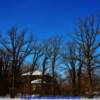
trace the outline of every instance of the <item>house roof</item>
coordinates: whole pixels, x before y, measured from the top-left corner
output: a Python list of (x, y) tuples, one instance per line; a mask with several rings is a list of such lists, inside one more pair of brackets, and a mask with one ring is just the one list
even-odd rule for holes
[(32, 75), (42, 75), (42, 72), (37, 70), (33, 72)]
[[(38, 79), (31, 81), (31, 84), (42, 83), (42, 80), (41, 79)], [(43, 83), (46, 83), (44, 80)]]
[[(33, 72), (32, 75), (42, 75), (42, 72), (38, 70), (37, 70)], [(27, 76), (31, 75), (31, 72), (26, 72), (28, 73), (23, 73), (22, 76)]]
[(26, 72), (28, 73), (23, 73), (22, 76), (25, 76), (30, 75), (30, 72)]

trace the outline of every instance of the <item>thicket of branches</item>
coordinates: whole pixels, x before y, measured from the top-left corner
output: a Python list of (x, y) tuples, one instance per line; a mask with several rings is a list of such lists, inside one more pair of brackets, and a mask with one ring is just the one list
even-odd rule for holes
[[(42, 41), (32, 37), (31, 33), (28, 38), (24, 36), (27, 35), (25, 31), (20, 31), (15, 27), (14, 27), (5, 35), (1, 34), (0, 39), (0, 95), (5, 95), (9, 93), (13, 96), (20, 92), (19, 88), (21, 83), (21, 75), (24, 69), (30, 67), (31, 74), (35, 69), (41, 69), (42, 71), (42, 75), (45, 75), (45, 73), (50, 72), (50, 73), (53, 78), (52, 94), (55, 95), (55, 80), (58, 79), (59, 81), (60, 94), (63, 95), (75, 95), (73, 96), (80, 95), (84, 95), (93, 96), (94, 91), (99, 91), (100, 94), (100, 87), (99, 82), (100, 84), (99, 75), (96, 73), (99, 71), (100, 65), (100, 25), (99, 18), (94, 18), (92, 15), (90, 18), (86, 18), (83, 20), (79, 20), (78, 23), (76, 31), (73, 33), (73, 37), (68, 41), (64, 42), (62, 37), (60, 36), (55, 36)], [(61, 77), (59, 77), (60, 75), (61, 70), (57, 70), (61, 68), (61, 67), (65, 67), (61, 69), (66, 70), (66, 75), (63, 74), (63, 76), (66, 76), (66, 85), (65, 83)], [(25, 62), (27, 57), (29, 60), (31, 55), (31, 61), (30, 66)], [(27, 67), (22, 67), (25, 66)]]

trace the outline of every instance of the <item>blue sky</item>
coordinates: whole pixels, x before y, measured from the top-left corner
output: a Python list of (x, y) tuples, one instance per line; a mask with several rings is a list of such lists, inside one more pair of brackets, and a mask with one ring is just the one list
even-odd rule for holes
[(65, 36), (68, 40), (70, 36), (74, 30), (75, 25), (76, 21), (79, 17), (83, 18), (87, 16), (96, 15), (100, 14), (100, 0), (0, 0), (0, 33), (2, 33), (2, 34), (8, 31), (9, 31), (10, 28), (15, 25), (19, 28), (25, 28), (34, 33), (40, 38), (47, 38), (54, 35), (65, 35)]
[(68, 37), (74, 30), (74, 26), (75, 22), (76, 21), (78, 17), (82, 17), (99, 14), (100, 10), (100, 0), (0, 0), (0, 32), (5, 32), (9, 30), (13, 25), (17, 25), (15, 26), (22, 28), (26, 28), (34, 33), (41, 38), (46, 38), (53, 35), (62, 34), (67, 34)]

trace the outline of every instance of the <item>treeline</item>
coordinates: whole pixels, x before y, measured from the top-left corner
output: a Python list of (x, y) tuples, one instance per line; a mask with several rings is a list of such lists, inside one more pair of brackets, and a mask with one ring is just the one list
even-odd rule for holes
[[(15, 27), (14, 27), (6, 34), (5, 35), (1, 34), (0, 37), (0, 95), (3, 95), (10, 94), (14, 96), (21, 91), (20, 90), (19, 88), (21, 83), (21, 75), (24, 69), (27, 64), (26, 62), (26, 58), (31, 59), (32, 63), (26, 67), (30, 67), (30, 71), (32, 72), (37, 69), (42, 69), (42, 73), (44, 76), (48, 69), (50, 73), (54, 80), (59, 78), (59, 80), (61, 95), (71, 95), (75, 96), (86, 95), (92, 97), (94, 92), (95, 91), (100, 93), (100, 86), (99, 84), (100, 82), (98, 73), (97, 75), (95, 74), (99, 71), (100, 65), (100, 25), (99, 18), (91, 16), (91, 17), (83, 19), (84, 20), (78, 20), (77, 26), (75, 31), (72, 35), (71, 39), (70, 40), (65, 42), (61, 36), (56, 36), (46, 39), (42, 41), (37, 39), (31, 34), (25, 34), (28, 32), (24, 31), (26, 30), (20, 31)], [(60, 68), (62, 67), (63, 70), (66, 70), (66, 83), (61, 79), (59, 75), (60, 71), (55, 71)], [(67, 38), (67, 33), (66, 36)]]

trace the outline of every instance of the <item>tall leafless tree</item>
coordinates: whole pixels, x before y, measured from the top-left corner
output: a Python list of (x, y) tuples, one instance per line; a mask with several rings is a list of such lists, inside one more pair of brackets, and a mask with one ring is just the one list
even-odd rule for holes
[(72, 94), (75, 95), (76, 95), (76, 74), (77, 60), (75, 59), (76, 57), (76, 53), (77, 47), (75, 43), (71, 41), (72, 42), (68, 42), (67, 45), (68, 46), (64, 49), (63, 56), (63, 62), (66, 66), (68, 70), (69, 74), (69, 77), (71, 81), (72, 85)]
[(34, 41), (34, 46), (32, 52), (32, 67), (31, 65), (32, 69), (32, 73), (34, 71), (37, 66), (37, 64), (38, 60), (42, 57), (43, 53), (43, 52), (42, 48), (43, 49), (42, 45), (43, 44), (38, 41)]
[[(48, 45), (47, 54), (49, 58), (51, 63), (51, 67), (53, 80), (53, 90), (52, 88), (53, 92), (53, 96), (55, 93), (54, 88), (55, 82), (54, 82), (56, 77), (55, 74), (56, 72), (55, 71), (58, 64), (57, 64), (59, 61), (58, 60), (60, 57), (60, 53), (62, 41), (62, 37), (58, 36), (54, 36), (56, 37), (51, 38), (46, 41), (47, 45)], [(58, 61), (58, 62), (57, 62), (57, 61)]]
[[(89, 96), (92, 96), (93, 94), (93, 72), (95, 68), (100, 67), (100, 61), (99, 56), (100, 58), (100, 52), (98, 50), (100, 47), (100, 37), (99, 35), (100, 31), (100, 27), (99, 23), (100, 24), (99, 20), (96, 20), (96, 17), (95, 19), (92, 15), (89, 19), (87, 18), (83, 19), (85, 20), (80, 20), (78, 24), (78, 28), (76, 33), (76, 37), (75, 39), (78, 45), (82, 47), (81, 48), (84, 58), (82, 62), (84, 64), (85, 64), (87, 71), (88, 78), (89, 84)], [(79, 58), (80, 60), (80, 57)]]
[(84, 55), (83, 55), (81, 46), (80, 46), (78, 47), (77, 48), (77, 55), (75, 59), (76, 59), (78, 64), (77, 65), (77, 94), (80, 95), (81, 95), (81, 84), (82, 74), (82, 70), (84, 67), (83, 58), (84, 60)]
[(10, 66), (10, 59), (11, 59), (10, 55), (6, 52), (4, 48), (1, 48), (0, 51), (0, 95), (6, 95), (8, 93), (9, 89), (9, 81), (10, 83), (9, 79), (9, 75), (11, 67)]
[(27, 56), (31, 53), (32, 49), (32, 42), (31, 38), (28, 40), (26, 40), (25, 35), (25, 31), (23, 31), (19, 32), (16, 27), (13, 27), (8, 33), (7, 35), (8, 37), (9, 38), (5, 38), (1, 37), (0, 40), (1, 45), (2, 45), (11, 56), (11, 63), (12, 69), (11, 67), (12, 71), (11, 69), (12, 73), (12, 79), (11, 83), (12, 83), (11, 87), (12, 91), (11, 96), (13, 97), (15, 96), (15, 92), (16, 84), (15, 85), (16, 76), (20, 73), (16, 73), (19, 68), (20, 71), (20, 67)]

